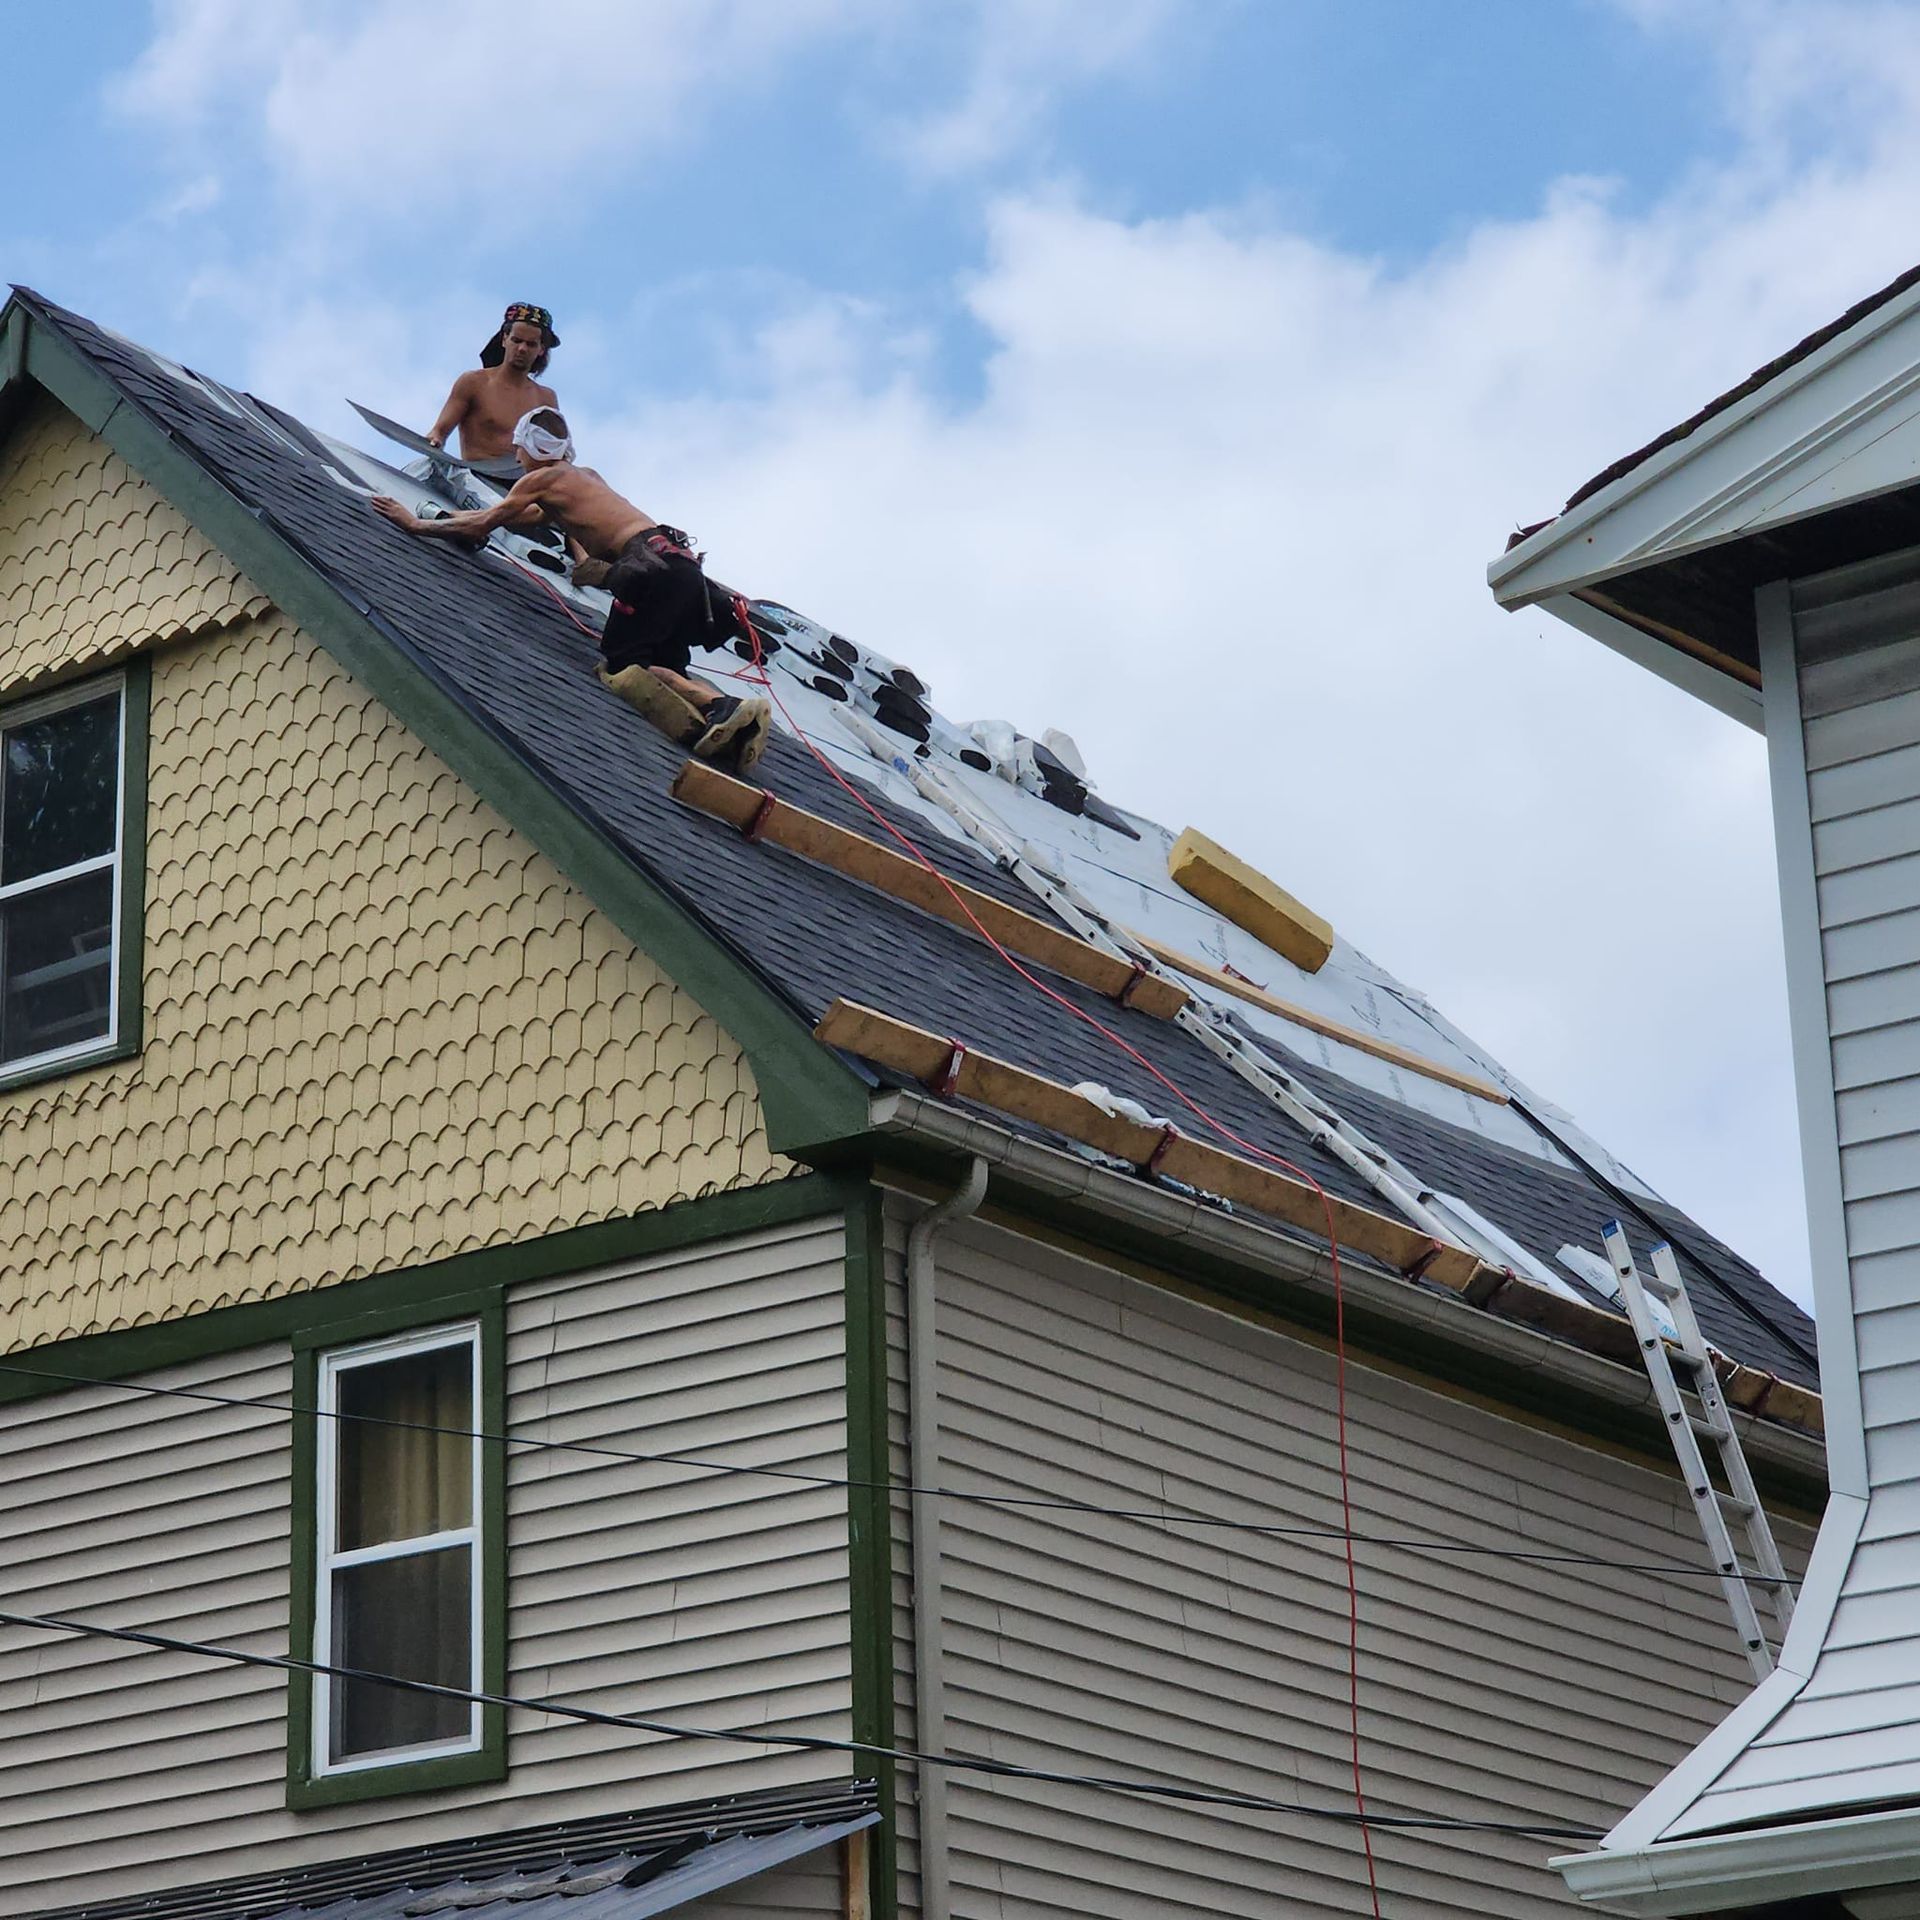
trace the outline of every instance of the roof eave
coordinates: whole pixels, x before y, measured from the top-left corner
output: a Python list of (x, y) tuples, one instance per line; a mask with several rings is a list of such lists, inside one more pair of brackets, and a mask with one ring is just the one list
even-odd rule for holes
[[(915, 1143), (941, 1157), (980, 1155), (1011, 1186), (1045, 1198), (1056, 1217), (1076, 1208), (1124, 1229), (1129, 1246), (1144, 1256), (1139, 1237), (1284, 1284), (1298, 1301), (1317, 1300), (1330, 1315), (1334, 1282), (1325, 1244), (1220, 1208), (1021, 1134), (978, 1113), (961, 1111), (923, 1092), (893, 1088), (872, 1096), (871, 1124), (876, 1137)], [(1620, 1438), (1622, 1416), (1646, 1415), (1646, 1435), (1654, 1449), (1664, 1447), (1656, 1404), (1645, 1373), (1560, 1340), (1524, 1321), (1503, 1319), (1392, 1275), (1357, 1265), (1345, 1269), (1341, 1285), (1346, 1313), (1398, 1328), (1392, 1346), (1484, 1381), (1498, 1375), (1509, 1403), (1521, 1409), (1531, 1387), (1540, 1405), (1574, 1426), (1573, 1397), (1605, 1410), (1608, 1436)], [(1742, 1445), (1778, 1488), (1795, 1485), (1814, 1503), (1823, 1496), (1824, 1445), (1809, 1434), (1763, 1418), (1742, 1423)]]
[(1607, 611), (1578, 592), (1556, 593), (1538, 604), (1540, 609), (1755, 731), (1765, 732), (1760, 689), (1728, 667), (1716, 664), (1705, 649), (1695, 650), (1673, 639), (1660, 637)]
[(1684, 438), (1666, 446), (1499, 555), (1488, 567), (1488, 583), (1497, 602), (1509, 611), (1640, 568), (1653, 561), (1721, 542), (1708, 540), (1653, 547), (1639, 546), (1612, 559), (1598, 560), (1586, 549), (1597, 546), (1595, 530), (1680, 470), (1696, 463), (1763, 414), (1920, 309), (1920, 284), (1864, 315), (1858, 322), (1721, 411)]
[(1607, 1850), (1556, 1858), (1550, 1863), (1577, 1897), (1634, 1915), (1667, 1916), (1708, 1914), (1801, 1897), (1911, 1882), (1920, 1856), (1920, 1809), (1908, 1808), (1671, 1842), (1636, 1850)]

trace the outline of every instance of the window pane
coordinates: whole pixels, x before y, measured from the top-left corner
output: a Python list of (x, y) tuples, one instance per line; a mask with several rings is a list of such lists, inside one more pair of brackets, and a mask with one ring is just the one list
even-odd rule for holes
[[(332, 1664), (467, 1689), (473, 1684), (471, 1653), (471, 1550), (465, 1546), (383, 1560), (335, 1571), (333, 1578)], [(335, 1679), (332, 1683), (331, 1758), (338, 1760), (391, 1749), (466, 1738), (471, 1730), (471, 1703), (360, 1681)]]
[(119, 757), (119, 702), (117, 694), (9, 728), (4, 738), (4, 780), (0, 787), (0, 885), (12, 883), (112, 851), (115, 846)]
[[(344, 1369), (337, 1375), (336, 1410), (344, 1417), (335, 1423), (338, 1466), (337, 1551), (405, 1539), (471, 1524), (471, 1442), (461, 1435), (472, 1426), (472, 1346), (467, 1342)], [(463, 1433), (421, 1432), (408, 1428), (452, 1428)]]
[(105, 1036), (111, 1019), (113, 872), (104, 869), (15, 898), (0, 907), (0, 1065)]

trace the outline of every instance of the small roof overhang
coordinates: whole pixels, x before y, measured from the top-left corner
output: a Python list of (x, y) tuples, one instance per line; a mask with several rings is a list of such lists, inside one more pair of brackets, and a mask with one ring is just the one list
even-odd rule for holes
[(1724, 1912), (1814, 1896), (1880, 1889), (1902, 1889), (1920, 1895), (1920, 1809), (1903, 1808), (1785, 1826), (1707, 1836), (1630, 1851), (1604, 1850), (1552, 1860), (1572, 1893), (1586, 1901), (1606, 1901), (1609, 1911), (1648, 1916), (1694, 1915), (1706, 1908)]
[(1754, 588), (1920, 544), (1920, 273), (1919, 268), (1889, 285), (1576, 493), (1561, 515), (1518, 536), (1488, 572), (1495, 598), (1509, 610), (1538, 605), (1756, 728), (1760, 723)]
[(455, 1879), (423, 1892), (413, 1886), (345, 1898), (318, 1908), (308, 1905), (288, 1907), (271, 1920), (468, 1920), (646, 1920), (755, 1877), (842, 1840), (879, 1822), (878, 1811), (824, 1824), (800, 1823), (770, 1832), (725, 1834), (709, 1830), (659, 1847), (557, 1865), (541, 1865), (483, 1879)]

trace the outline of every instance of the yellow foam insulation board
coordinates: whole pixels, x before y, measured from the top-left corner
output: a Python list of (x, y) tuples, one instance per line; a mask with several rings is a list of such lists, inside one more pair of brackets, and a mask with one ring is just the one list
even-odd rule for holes
[(1169, 875), (1176, 884), (1307, 972), (1318, 972), (1331, 953), (1334, 936), (1332, 926), (1278, 885), (1191, 826), (1182, 831), (1168, 854)]

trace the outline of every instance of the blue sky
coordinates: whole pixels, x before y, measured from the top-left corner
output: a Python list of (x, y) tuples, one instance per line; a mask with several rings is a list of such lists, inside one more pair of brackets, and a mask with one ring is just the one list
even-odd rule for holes
[(1068, 727), (1108, 797), (1230, 840), (1796, 1293), (1807, 1279), (1763, 757), (1754, 737), (1549, 621), (1494, 610), (1483, 570), (1510, 528), (1911, 262), (1920, 185), (1920, 10), (1896, 0), (565, 0), (433, 8), (360, 0), (15, 0), (0, 273), (340, 432), (349, 395), (423, 424), (511, 298), (549, 303), (565, 341), (550, 372), (592, 458), (655, 514), (692, 527), (730, 578), (810, 611), (925, 673), (947, 714)]
[[(978, 389), (984, 345), (953, 284), (980, 252), (985, 197), (1008, 190), (1067, 187), (1087, 204), (1128, 220), (1173, 217), (1196, 207), (1244, 207), (1393, 266), (1455, 241), (1476, 221), (1525, 216), (1557, 178), (1604, 175), (1631, 207), (1728, 142), (1715, 114), (1708, 40), (1682, 27), (1651, 34), (1603, 0), (1209, 0), (1137, 9), (1138, 24), (1016, 77), (1010, 127), (966, 163), (901, 164), (900, 129), (965, 108), (988, 35), (1075, 36), (1109, 10), (1092, 5), (860, 9), (783, 42), (774, 68), (708, 76), (675, 135), (595, 183), (549, 176), (541, 158), (538, 93), (524, 104), (524, 137), (464, 134), (459, 94), (420, 74), (413, 125), (444, 140), (426, 166), (466, 186), (459, 202), (417, 218), (409, 180), (354, 200), (343, 230), (307, 234), (327, 187), (248, 163), (247, 113), (222, 110), (209, 127), (130, 108), (124, 84), (161, 35), (221, 9), (93, 0), (35, 13), (35, 32), (11, 44), (14, 189), (0, 227), (8, 273), (214, 368), (247, 338), (247, 318), (197, 277), (312, 248), (303, 275), (332, 303), (363, 289), (390, 305), (422, 278), (475, 290), (478, 323), (505, 297), (541, 298), (559, 314), (633, 315), (641, 351), (616, 369), (623, 386), (737, 378), (730, 352), (744, 315), (810, 286), (873, 305), (892, 328), (924, 332), (937, 384), (958, 396)], [(592, 46), (526, 11), (472, 29), (566, 114), (570, 69)], [(268, 66), (242, 58), (230, 79), (256, 98), (273, 82)], [(369, 9), (337, 4), (308, 12), (351, 28)], [(378, 120), (341, 128), (361, 148), (381, 144)], [(699, 34), (699, 6), (662, 31)]]

